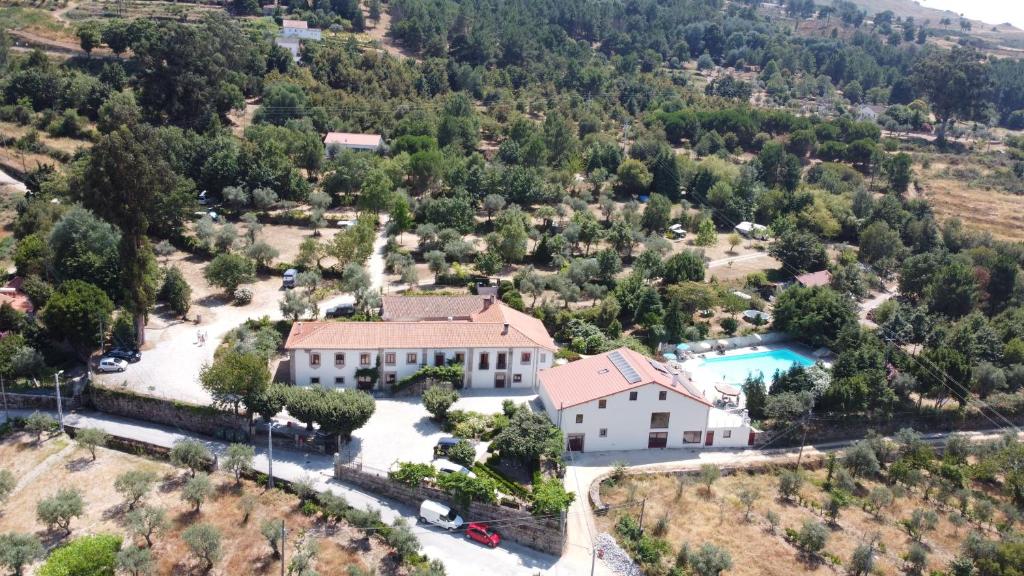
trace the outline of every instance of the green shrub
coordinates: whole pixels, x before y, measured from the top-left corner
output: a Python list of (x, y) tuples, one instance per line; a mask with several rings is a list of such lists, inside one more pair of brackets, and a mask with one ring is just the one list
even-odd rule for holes
[(402, 484), (412, 487), (420, 486), (425, 479), (435, 477), (436, 473), (435, 469), (429, 464), (406, 462), (399, 462), (397, 470), (389, 472), (389, 478)]
[(114, 574), (117, 561), (117, 555), (122, 543), (121, 536), (110, 534), (100, 534), (78, 538), (55, 550), (37, 572), (38, 576), (105, 576)]
[(477, 463), (472, 468), (473, 472), (480, 476), (489, 478), (494, 481), (499, 491), (525, 500), (530, 497), (529, 491), (521, 485), (505, 477), (499, 472), (491, 467), (489, 463)]
[(533, 504), (532, 513), (537, 516), (558, 514), (566, 510), (575, 499), (575, 493), (566, 491), (562, 482), (557, 478), (551, 478), (534, 482), (532, 498)]
[(468, 440), (461, 440), (448, 450), (447, 457), (451, 461), (467, 467), (472, 467), (476, 459), (476, 452), (474, 447)]

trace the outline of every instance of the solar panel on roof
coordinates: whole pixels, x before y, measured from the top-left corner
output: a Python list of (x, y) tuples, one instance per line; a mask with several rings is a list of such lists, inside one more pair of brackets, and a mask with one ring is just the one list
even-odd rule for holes
[(613, 364), (627, 381), (630, 383), (637, 383), (641, 381), (641, 377), (637, 372), (621, 354), (617, 351), (613, 351), (608, 355)]

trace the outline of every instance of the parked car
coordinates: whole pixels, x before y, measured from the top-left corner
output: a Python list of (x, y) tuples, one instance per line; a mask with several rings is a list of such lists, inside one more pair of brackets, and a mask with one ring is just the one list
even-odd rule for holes
[(500, 544), (501, 538), (499, 534), (493, 530), (485, 523), (474, 522), (467, 525), (466, 536), (476, 541), (494, 548)]
[(204, 206), (208, 205), (209, 201), (208, 192), (204, 190), (198, 194), (198, 202), (200, 206)]
[(354, 315), (356, 311), (354, 305), (349, 303), (343, 303), (327, 309), (324, 314), (325, 318), (349, 317)]
[(98, 372), (124, 372), (128, 366), (128, 362), (122, 359), (110, 357), (104, 357), (99, 360), (97, 367)]
[(130, 363), (135, 363), (141, 360), (141, 352), (137, 349), (132, 349), (121, 347), (116, 347), (109, 350), (105, 353), (105, 357), (114, 358), (124, 360)]
[(434, 448), (434, 454), (435, 458), (447, 455), (450, 449), (463, 439), (456, 437), (442, 437), (437, 442)]
[(284, 272), (282, 279), (283, 287), (287, 289), (294, 288), (296, 279), (298, 273), (296, 269), (289, 269)]
[(429, 500), (424, 500), (421, 504), (418, 520), (451, 530), (460, 528), (464, 523), (463, 519), (451, 508), (443, 504)]
[(432, 464), (435, 469), (442, 474), (452, 474), (456, 473), (465, 475), (471, 478), (476, 478), (476, 474), (471, 471), (467, 468), (461, 465), (446, 459), (438, 458), (433, 461)]

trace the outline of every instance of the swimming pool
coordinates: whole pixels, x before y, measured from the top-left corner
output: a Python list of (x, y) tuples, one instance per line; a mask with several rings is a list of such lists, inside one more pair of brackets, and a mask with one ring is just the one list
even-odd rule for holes
[(770, 386), (772, 377), (776, 371), (787, 371), (795, 364), (806, 366), (813, 366), (815, 361), (790, 349), (778, 349), (774, 350), (727, 356), (707, 357), (696, 367), (716, 382), (725, 382), (730, 384), (741, 385), (750, 374), (759, 374), (764, 377), (766, 384)]

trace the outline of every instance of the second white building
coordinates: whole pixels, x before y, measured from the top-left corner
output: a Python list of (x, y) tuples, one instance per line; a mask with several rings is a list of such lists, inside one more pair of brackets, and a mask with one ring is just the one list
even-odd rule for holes
[(753, 445), (757, 432), (742, 412), (732, 412), (714, 407), (683, 374), (627, 348), (622, 348), (542, 371), (540, 375), (539, 395), (548, 416), (566, 435), (566, 450), (591, 452), (659, 448), (737, 447)]

